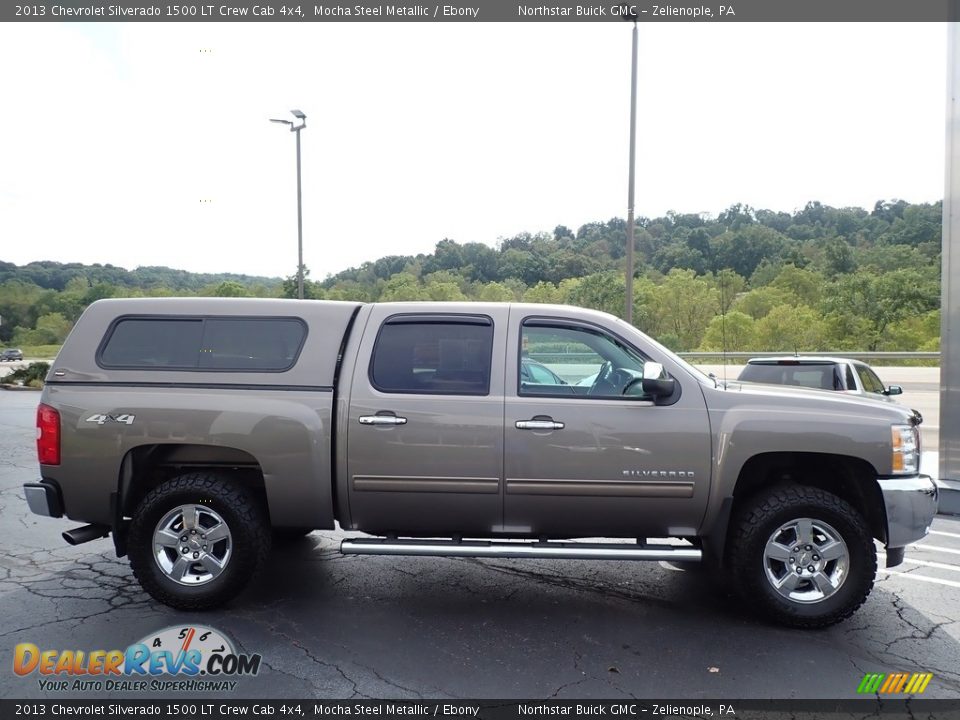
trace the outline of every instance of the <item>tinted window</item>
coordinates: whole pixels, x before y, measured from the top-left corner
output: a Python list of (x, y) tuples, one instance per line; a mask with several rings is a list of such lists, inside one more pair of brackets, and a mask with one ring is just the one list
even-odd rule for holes
[(197, 368), (204, 322), (200, 319), (129, 319), (119, 321), (115, 326), (100, 356), (101, 363), (106, 366), (149, 368)]
[(489, 391), (493, 336), (493, 325), (487, 320), (459, 322), (453, 319), (438, 321), (418, 321), (404, 318), (387, 322), (382, 328), (377, 339), (371, 364), (371, 377), (373, 385), (382, 392), (423, 394), (486, 395)]
[(130, 318), (117, 321), (100, 355), (99, 362), (107, 367), (154, 369), (202, 369), (230, 371), (286, 370), (294, 364), (306, 334), (304, 323), (294, 319), (207, 318), (162, 319), (158, 318)]
[(277, 370), (287, 369), (293, 365), (305, 335), (303, 323), (292, 319), (274, 319), (264, 320), (242, 319), (206, 319), (200, 356), (199, 367), (212, 369)]

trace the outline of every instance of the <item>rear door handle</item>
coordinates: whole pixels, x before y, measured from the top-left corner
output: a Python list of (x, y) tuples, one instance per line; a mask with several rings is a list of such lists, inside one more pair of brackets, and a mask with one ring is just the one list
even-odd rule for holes
[(364, 425), (385, 426), (389, 425), (394, 426), (399, 425), (403, 425), (407, 423), (407, 418), (394, 415), (366, 415), (358, 418), (360, 424)]
[(557, 430), (562, 429), (566, 426), (563, 422), (541, 419), (531, 419), (533, 420), (516, 421), (515, 425), (517, 429), (526, 430)]

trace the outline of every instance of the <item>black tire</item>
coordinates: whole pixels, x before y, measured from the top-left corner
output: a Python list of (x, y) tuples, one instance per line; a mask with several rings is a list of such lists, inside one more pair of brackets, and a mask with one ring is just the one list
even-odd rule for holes
[[(143, 589), (161, 603), (181, 610), (201, 610), (215, 608), (233, 599), (262, 568), (270, 551), (271, 535), (263, 506), (246, 488), (230, 480), (229, 476), (203, 472), (182, 475), (161, 484), (145, 495), (133, 515), (128, 533), (128, 551), (133, 572)], [(184, 585), (175, 581), (165, 573), (154, 553), (154, 533), (160, 521), (177, 507), (192, 504), (214, 512), (228, 525), (230, 533), (230, 552), (221, 573), (211, 579), (195, 586)]]
[[(876, 551), (868, 525), (860, 513), (844, 500), (822, 489), (800, 486), (778, 486), (747, 500), (733, 520), (727, 550), (728, 565), (737, 592), (744, 602), (778, 623), (798, 628), (820, 628), (832, 625), (848, 618), (863, 604), (872, 589), (876, 572)], [(807, 518), (824, 523), (837, 532), (846, 546), (847, 567), (837, 588), (821, 599), (802, 602), (786, 597), (776, 590), (768, 575), (768, 560), (764, 557), (767, 543), (778, 529), (800, 518)], [(816, 592), (816, 585), (810, 580), (800, 580), (799, 590), (807, 589)], [(783, 561), (784, 575), (793, 569), (787, 570), (793, 558)], [(824, 567), (825, 572), (833, 572), (837, 566), (827, 563)], [(804, 558), (816, 558), (820, 556), (803, 554)], [(774, 560), (771, 565), (775, 570), (779, 564)]]

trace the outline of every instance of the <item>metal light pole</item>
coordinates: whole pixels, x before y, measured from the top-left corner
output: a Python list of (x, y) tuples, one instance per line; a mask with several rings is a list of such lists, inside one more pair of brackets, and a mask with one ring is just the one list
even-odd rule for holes
[(634, 252), (634, 213), (635, 179), (636, 127), (637, 74), (638, 37), (637, 16), (635, 12), (631, 15), (624, 15), (623, 19), (633, 22), (632, 41), (631, 92), (628, 196), (628, 206), (626, 252), (627, 261), (626, 274), (625, 311), (625, 320), (632, 325), (633, 307)]
[(297, 182), (297, 212), (298, 234), (298, 255), (297, 280), (298, 298), (302, 300), (304, 296), (304, 287), (302, 225), (302, 196), (301, 173), (301, 152), (300, 131), (305, 127), (306, 116), (302, 111), (295, 109), (290, 113), (301, 122), (297, 126), (292, 121), (281, 119), (271, 119), (271, 122), (289, 125), (290, 131), (296, 133), (296, 160)]

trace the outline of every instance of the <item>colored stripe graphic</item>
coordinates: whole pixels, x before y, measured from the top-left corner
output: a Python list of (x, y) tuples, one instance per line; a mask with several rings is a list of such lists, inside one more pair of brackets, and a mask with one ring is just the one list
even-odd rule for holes
[(897, 694), (901, 693), (912, 694), (922, 694), (933, 677), (933, 673), (867, 673), (857, 688), (857, 693), (864, 694), (880, 693), (885, 694)]
[(886, 675), (884, 674), (869, 673), (865, 675), (863, 680), (858, 688), (857, 693), (863, 693), (872, 694), (877, 692)]

